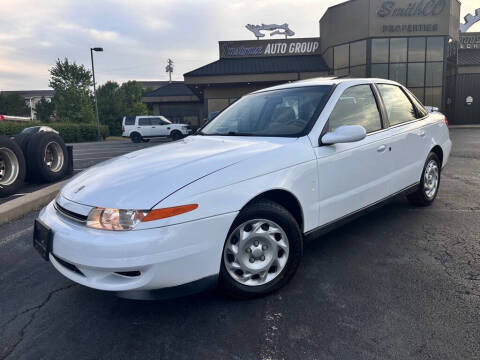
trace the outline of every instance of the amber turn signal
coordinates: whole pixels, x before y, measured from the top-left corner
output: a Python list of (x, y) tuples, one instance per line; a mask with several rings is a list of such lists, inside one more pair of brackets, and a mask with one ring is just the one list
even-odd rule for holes
[(188, 212), (192, 211), (198, 208), (198, 204), (188, 204), (190, 205), (185, 205), (173, 207), (152, 210), (140, 221), (145, 222), (152, 221), (161, 219), (176, 216)]

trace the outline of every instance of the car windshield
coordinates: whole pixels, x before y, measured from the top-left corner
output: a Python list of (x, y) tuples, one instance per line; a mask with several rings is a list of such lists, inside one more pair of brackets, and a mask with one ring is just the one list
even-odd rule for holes
[(200, 134), (205, 135), (248, 136), (276, 136), (297, 137), (305, 134), (311, 124), (319, 114), (325, 103), (331, 88), (331, 85), (321, 85), (282, 89), (262, 92), (245, 96), (227, 108), (201, 129)]

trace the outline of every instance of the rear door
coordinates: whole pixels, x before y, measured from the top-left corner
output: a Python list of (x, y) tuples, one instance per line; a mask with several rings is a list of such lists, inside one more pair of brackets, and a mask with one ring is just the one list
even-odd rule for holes
[(389, 142), (388, 133), (383, 122), (380, 105), (374, 91), (373, 85), (367, 84), (353, 86), (345, 90), (337, 102), (330, 115), (324, 132), (333, 130), (341, 125), (361, 125), (367, 130), (367, 136), (361, 141), (320, 146), (315, 149), (318, 167), (320, 212), (319, 219), (319, 224), (324, 225), (347, 215), (351, 214), (388, 196), (390, 176), (389, 171)]
[(425, 154), (428, 143), (426, 134), (425, 123), (422, 119), (429, 117), (426, 111), (419, 108), (413, 103), (411, 98), (407, 94), (406, 90), (399, 86), (392, 84), (377, 84), (378, 91), (383, 102), (390, 127), (388, 131), (390, 137), (391, 147), (391, 159), (390, 166), (392, 175), (390, 185), (392, 193), (398, 192), (418, 182), (422, 172), (426, 156)]
[(137, 129), (141, 134), (142, 136), (147, 137), (151, 136), (152, 132), (151, 119), (148, 117), (139, 117), (138, 120), (138, 124)]

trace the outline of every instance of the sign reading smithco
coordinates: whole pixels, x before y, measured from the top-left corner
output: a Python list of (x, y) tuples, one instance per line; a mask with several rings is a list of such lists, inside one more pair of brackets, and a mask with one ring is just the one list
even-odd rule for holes
[(448, 20), (449, 8), (449, 2), (445, 0), (383, 0), (381, 1), (374, 1), (375, 5), (376, 23), (381, 33), (406, 34), (417, 33), (422, 34), (435, 33), (445, 31), (444, 27), (440, 29), (442, 23)]
[(258, 40), (236, 41), (223, 41), (219, 42), (219, 46), (220, 58), (236, 58), (259, 57), (282, 56), (311, 55), (320, 55), (320, 38), (295, 38), (293, 39)]

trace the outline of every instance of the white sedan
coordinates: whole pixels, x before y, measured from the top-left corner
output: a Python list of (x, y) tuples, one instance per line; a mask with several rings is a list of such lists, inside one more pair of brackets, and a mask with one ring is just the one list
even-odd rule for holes
[(154, 298), (192, 293), (206, 287), (219, 285), (228, 294), (239, 297), (249, 297), (267, 294), (285, 285), (296, 271), (302, 256), (304, 238), (320, 234), (399, 194), (405, 194), (414, 205), (425, 206), (433, 203), (439, 188), (441, 171), (448, 159), (451, 147), (446, 117), (438, 112), (428, 113), (424, 107), (406, 88), (392, 81), (377, 79), (314, 79), (269, 88), (244, 96), (205, 125), (197, 134), (178, 141), (130, 153), (100, 164), (81, 173), (64, 186), (56, 199), (43, 209), (35, 222), (34, 245), (57, 270), (75, 282), (94, 288), (114, 292), (129, 298)]

